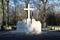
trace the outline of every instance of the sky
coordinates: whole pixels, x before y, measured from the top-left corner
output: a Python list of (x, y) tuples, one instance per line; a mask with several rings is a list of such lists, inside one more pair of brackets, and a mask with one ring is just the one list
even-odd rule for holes
[[(50, 0), (49, 2), (50, 4), (54, 2), (53, 1), (56, 3), (60, 3), (60, 0)], [(58, 11), (60, 11), (60, 6), (55, 6), (55, 10)]]
[[(49, 4), (53, 4), (53, 2), (58, 3), (60, 3), (60, 0), (49, 0)], [(12, 7), (16, 7), (14, 5), (14, 2), (11, 0), (10, 1), (9, 5), (14, 6)], [(59, 7), (55, 6), (55, 10), (58, 11), (60, 10), (60, 5)], [(26, 6), (24, 4), (26, 3), (18, 1), (19, 3), (20, 4)]]

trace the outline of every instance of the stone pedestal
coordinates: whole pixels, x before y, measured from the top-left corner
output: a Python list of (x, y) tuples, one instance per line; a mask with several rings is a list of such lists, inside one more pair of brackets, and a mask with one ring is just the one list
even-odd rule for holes
[(23, 33), (27, 33), (29, 31), (27, 25), (22, 21), (18, 21), (17, 26), (16, 24), (17, 28), (16, 31), (19, 32)]
[(32, 19), (31, 30), (32, 28), (32, 33), (40, 34), (41, 32), (41, 22), (39, 21), (34, 20), (36, 19)]

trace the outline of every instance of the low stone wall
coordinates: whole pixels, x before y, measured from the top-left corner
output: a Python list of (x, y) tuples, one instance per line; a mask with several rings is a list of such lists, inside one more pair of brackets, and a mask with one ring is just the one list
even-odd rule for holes
[(60, 26), (49, 26), (48, 25), (47, 30), (56, 31), (60, 31)]
[(52, 27), (52, 30), (60, 30), (60, 27)]

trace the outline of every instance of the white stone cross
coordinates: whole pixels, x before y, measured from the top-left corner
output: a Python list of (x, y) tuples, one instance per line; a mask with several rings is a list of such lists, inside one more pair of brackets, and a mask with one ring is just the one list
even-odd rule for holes
[(32, 10), (33, 12), (34, 8), (30, 8), (30, 4), (28, 4), (28, 8), (24, 8), (24, 10), (28, 10), (28, 18), (30, 18), (30, 10)]

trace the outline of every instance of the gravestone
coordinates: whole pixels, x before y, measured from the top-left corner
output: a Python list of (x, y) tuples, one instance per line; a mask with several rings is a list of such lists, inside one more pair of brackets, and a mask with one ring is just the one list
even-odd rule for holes
[[(33, 17), (31, 21), (31, 18), (30, 18), (30, 10), (34, 10), (33, 8), (30, 8), (30, 4), (28, 4), (28, 8), (24, 8), (24, 10), (28, 10), (28, 18), (27, 18), (27, 22), (26, 23), (24, 21), (18, 21), (18, 23), (17, 23), (17, 32), (21, 32), (21, 33), (40, 34), (41, 33), (41, 22), (40, 21), (36, 21)], [(32, 21), (32, 22), (31, 22)]]

